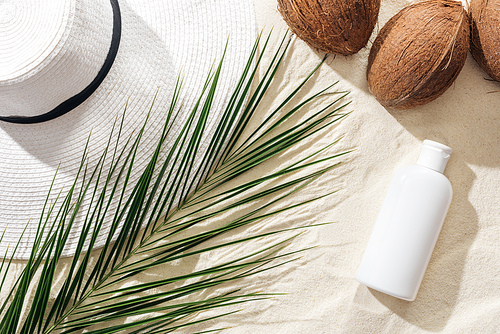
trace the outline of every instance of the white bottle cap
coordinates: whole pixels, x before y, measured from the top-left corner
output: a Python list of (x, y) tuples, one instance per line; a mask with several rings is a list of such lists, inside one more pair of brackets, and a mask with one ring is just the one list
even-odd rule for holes
[(427, 167), (441, 173), (443, 173), (452, 152), (451, 148), (447, 146), (434, 141), (428, 140), (424, 140), (422, 150), (417, 163), (419, 165)]

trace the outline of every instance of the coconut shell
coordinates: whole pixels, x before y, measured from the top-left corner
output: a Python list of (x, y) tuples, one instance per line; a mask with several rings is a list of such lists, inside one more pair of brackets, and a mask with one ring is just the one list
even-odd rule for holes
[(468, 16), (460, 2), (447, 0), (433, 0), (417, 3), (406, 7), (388, 21), (377, 36), (371, 49), (368, 61), (367, 74), (368, 85), (371, 92), (383, 106), (393, 109), (408, 109), (423, 105), (437, 98), (449, 88), (456, 78), (463, 67), (466, 59), (469, 47), (469, 29)]
[(278, 9), (291, 30), (300, 38), (312, 46), (328, 53), (344, 55), (350, 55), (356, 53), (366, 45), (376, 23), (380, 5), (380, 0), (278, 0)]
[(470, 48), (472, 56), (483, 70), (492, 78), (497, 81), (500, 81), (500, 0), (472, 0), (470, 7), (471, 31), (471, 41)]

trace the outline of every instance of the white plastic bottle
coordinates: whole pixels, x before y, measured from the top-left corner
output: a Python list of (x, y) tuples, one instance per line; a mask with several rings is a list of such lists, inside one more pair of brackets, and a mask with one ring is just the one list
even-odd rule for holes
[(452, 188), (448, 179), (442, 174), (452, 151), (449, 147), (433, 141), (425, 140), (417, 164), (404, 167), (396, 173), (390, 185), (361, 262), (356, 278), (361, 283), (371, 288), (402, 299), (411, 301), (415, 299), (433, 250), (451, 201), (452, 195)]

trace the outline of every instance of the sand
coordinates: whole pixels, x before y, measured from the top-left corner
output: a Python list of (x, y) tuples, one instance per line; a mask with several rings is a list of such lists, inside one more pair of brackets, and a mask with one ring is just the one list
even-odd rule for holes
[[(370, 45), (375, 35), (389, 18), (411, 1), (382, 1), (379, 20), (368, 46), (353, 56), (330, 56), (294, 102), (339, 80), (334, 90), (351, 92), (346, 101), (352, 102), (345, 110), (352, 113), (336, 126), (330, 127), (262, 167), (244, 176), (237, 182), (242, 182), (264, 171), (276, 170), (295, 157), (313, 152), (341, 137), (341, 141), (327, 150), (326, 155), (353, 149), (352, 153), (337, 160), (344, 163), (276, 206), (282, 206), (337, 190), (335, 194), (239, 231), (228, 239), (276, 229), (323, 223), (331, 224), (308, 229), (290, 242), (283, 252), (315, 247), (302, 253), (297, 261), (244, 281), (239, 286), (250, 292), (288, 293), (271, 299), (231, 307), (224, 311), (243, 310), (222, 319), (197, 326), (198, 331), (229, 327), (224, 333), (312, 333), (497, 333), (500, 326), (500, 131), (500, 83), (491, 82), (470, 56), (455, 83), (439, 99), (411, 111), (393, 112), (382, 107), (368, 91), (365, 74)], [(454, 192), (453, 200), (416, 300), (412, 302), (403, 301), (368, 288), (355, 281), (355, 275), (390, 180), (398, 168), (416, 162), (424, 138), (434, 140), (452, 147), (453, 153), (445, 172), (452, 184)], [(273, 87), (248, 129), (254, 128), (265, 116), (325, 55), (295, 38)], [(276, 0), (255, 0), (255, 10), (258, 27), (266, 33), (274, 27), (271, 46), (275, 46), (287, 29), (278, 12)], [(210, 256), (200, 256), (182, 265), (194, 270), (234, 256), (234, 252), (222, 251)], [(328, 97), (318, 104), (305, 108), (291, 123), (313, 113), (334, 97)], [(257, 250), (263, 243), (256, 242), (238, 248), (239, 252)], [(153, 274), (164, 275), (166, 269), (159, 269)], [(151, 275), (138, 277), (145, 283)], [(210, 290), (206, 296), (218, 293)]]
[[(376, 34), (387, 20), (411, 1), (382, 1), (378, 23), (368, 45), (356, 55), (329, 57), (314, 81), (314, 88), (321, 88), (339, 79), (338, 90), (350, 90), (352, 114), (322, 138), (314, 140), (300, 150), (308, 150), (343, 135), (339, 150), (356, 148), (337, 173), (328, 174), (307, 190), (319, 194), (336, 187), (341, 190), (327, 200), (311, 204), (295, 218), (287, 216), (287, 224), (335, 222), (331, 225), (312, 229), (292, 242), (295, 248), (318, 246), (305, 254), (298, 265), (268, 280), (266, 290), (285, 292), (289, 295), (251, 306), (245, 306), (245, 314), (226, 324), (232, 327), (229, 333), (496, 333), (500, 327), (500, 209), (500, 84), (491, 81), (470, 56), (454, 84), (438, 99), (424, 106), (409, 111), (393, 112), (383, 108), (369, 92), (365, 77), (369, 48)], [(416, 300), (412, 302), (404, 301), (367, 288), (356, 281), (354, 277), (391, 178), (398, 168), (416, 162), (423, 139), (430, 139), (449, 145), (454, 150), (445, 172), (452, 184), (454, 192), (453, 200)], [(300, 40), (295, 40), (280, 82), (281, 91), (290, 90), (324, 54), (310, 47)], [(255, 7), (258, 26), (266, 30), (273, 26), (275, 34), (287, 28), (277, 11), (276, 0), (255, 0)]]

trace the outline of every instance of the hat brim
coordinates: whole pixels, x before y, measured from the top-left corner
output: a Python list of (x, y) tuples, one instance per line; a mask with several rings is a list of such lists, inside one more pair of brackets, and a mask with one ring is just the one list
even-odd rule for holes
[[(199, 1), (153, 0), (121, 0), (122, 33), (119, 51), (110, 72), (95, 93), (77, 108), (62, 116), (47, 122), (35, 124), (0, 124), (0, 229), (5, 232), (0, 248), (0, 254), (5, 254), (7, 246), (15, 244), (25, 228), (23, 241), (15, 256), (22, 259), (28, 257), (45, 201), (57, 170), (52, 196), (56, 197), (59, 190), (70, 187), (76, 177), (87, 141), (90, 137), (88, 149), (88, 169), (92, 170), (108, 144), (114, 121), (121, 118), (127, 105), (121, 137), (126, 138), (141, 128), (153, 102), (155, 100), (136, 160), (132, 181), (136, 180), (147, 164), (163, 127), (175, 83), (180, 73), (184, 77), (181, 98), (183, 106), (178, 118), (180, 122), (190, 110), (198, 97), (211, 66), (220, 59), (227, 44), (223, 70), (218, 86), (218, 91), (213, 110), (221, 110), (242, 70), (256, 37), (255, 19), (251, 0)], [(69, 237), (63, 256), (69, 256), (74, 253), (82, 221), (77, 221), (74, 229), (75, 233)], [(210, 136), (217, 118), (215, 113), (209, 121), (206, 136)], [(108, 229), (110, 222), (104, 222), (103, 233)], [(175, 129), (171, 134), (172, 140), (180, 129)], [(104, 240), (98, 240), (96, 248), (103, 244)]]

